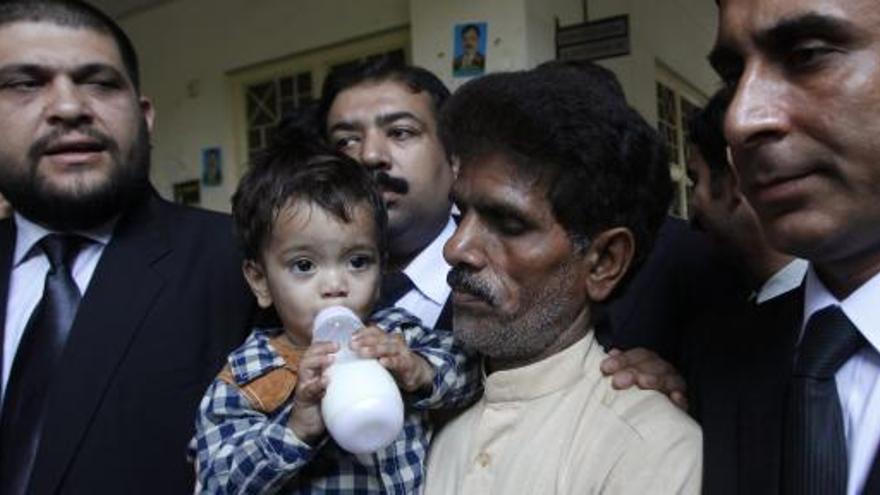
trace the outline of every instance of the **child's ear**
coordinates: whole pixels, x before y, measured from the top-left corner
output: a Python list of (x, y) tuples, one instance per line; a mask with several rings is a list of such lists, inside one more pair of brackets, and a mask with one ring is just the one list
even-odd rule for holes
[(586, 281), (586, 288), (589, 299), (593, 302), (600, 302), (605, 300), (613, 291), (625, 276), (633, 258), (635, 245), (633, 235), (629, 229), (622, 227), (617, 227), (602, 232), (591, 240), (586, 257), (589, 266)]
[(272, 305), (272, 298), (268, 287), (268, 283), (264, 269), (257, 261), (248, 259), (244, 261), (242, 267), (244, 276), (251, 289), (255, 296), (260, 307), (265, 309)]

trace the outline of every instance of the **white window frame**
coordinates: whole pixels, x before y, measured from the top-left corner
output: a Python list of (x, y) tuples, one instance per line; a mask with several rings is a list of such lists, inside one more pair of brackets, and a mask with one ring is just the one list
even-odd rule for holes
[[(683, 114), (683, 107), (689, 105), (697, 109), (704, 107), (708, 99), (705, 94), (666, 66), (658, 62), (656, 70), (656, 84), (661, 84), (673, 92), (677, 120), (675, 128), (676, 150), (670, 150), (670, 173), (674, 186), (674, 198), (671, 213), (676, 216), (683, 218), (689, 218), (688, 204), (692, 185), (686, 173), (686, 164), (689, 153), (687, 131), (687, 116)], [(657, 119), (658, 130), (661, 129), (660, 120), (659, 101), (654, 101), (658, 112)]]
[(411, 35), (409, 26), (405, 25), (372, 34), (343, 41), (332, 45), (293, 54), (280, 58), (229, 71), (227, 75), (228, 86), (233, 110), (233, 130), (234, 136), (233, 151), (236, 167), (236, 177), (240, 177), (246, 169), (249, 160), (248, 143), (248, 132), (246, 90), (252, 85), (291, 75), (310, 72), (312, 76), (311, 89), (312, 98), (319, 99), (321, 86), (332, 67), (344, 63), (391, 51), (402, 50), (406, 61), (411, 61)]

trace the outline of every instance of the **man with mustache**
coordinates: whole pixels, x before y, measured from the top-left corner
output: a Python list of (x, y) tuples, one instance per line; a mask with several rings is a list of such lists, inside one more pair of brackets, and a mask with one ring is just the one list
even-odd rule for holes
[(767, 241), (754, 210), (739, 188), (739, 179), (728, 160), (726, 152), (727, 145), (723, 132), (723, 122), (729, 99), (727, 92), (722, 90), (715, 94), (702, 110), (693, 115), (688, 122), (690, 153), (687, 164), (687, 175), (692, 184), (692, 194), (690, 198), (691, 223), (694, 228), (706, 233), (729, 263), (739, 267), (739, 280), (734, 281), (755, 294), (755, 302), (760, 303), (799, 285), (807, 263), (774, 249)]
[(198, 400), (230, 349), (242, 341), (254, 304), (239, 271), (241, 260), (231, 235), (231, 224), (225, 216), (173, 205), (159, 198), (149, 182), (150, 137), (154, 116), (152, 105), (140, 92), (137, 58), (130, 40), (107, 15), (79, 1), (12, 1), (0, 3), (0, 190), (12, 205), (15, 217), (0, 222), (0, 361), (2, 365), (0, 428), (0, 493), (11, 495), (61, 493), (183, 493), (192, 490), (192, 468), (184, 458)]
[(707, 468), (706, 477), (729, 477), (724, 484), (731, 493), (855, 494), (880, 492), (880, 320), (877, 303), (880, 298), (880, 147), (880, 11), (873, 0), (720, 0), (719, 29), (709, 60), (733, 96), (726, 115), (725, 133), (744, 193), (757, 213), (768, 239), (777, 249), (807, 259), (811, 263), (802, 287), (781, 307), (783, 324), (765, 324), (741, 336), (749, 344), (737, 354), (739, 388), (733, 388), (736, 421), (722, 427), (737, 432), (728, 447), (733, 452), (727, 465)]
[(445, 427), (434, 441), (429, 457), (426, 494), (526, 493), (697, 493), (700, 485), (701, 437), (698, 426), (660, 393), (636, 389), (616, 390), (598, 368), (606, 354), (594, 339), (592, 306), (613, 297), (648, 251), (668, 207), (671, 191), (666, 154), (659, 136), (626, 103), (612, 73), (597, 66), (552, 63), (530, 71), (489, 75), (464, 85), (444, 107), (442, 127), (447, 145), (461, 165), (451, 193), (463, 217), (443, 251), (452, 268), (449, 277), (455, 307), (453, 328), (457, 339), (484, 355), (484, 397)]
[(451, 329), (451, 305), (448, 301), (450, 290), (445, 279), (450, 266), (442, 258), (442, 247), (455, 229), (449, 193), (453, 178), (453, 169), (439, 137), (437, 115), (450, 93), (437, 77), (425, 69), (404, 65), (385, 58), (336, 71), (324, 82), (317, 120), (331, 145), (373, 171), (382, 189), (389, 216), (389, 256), (388, 271), (383, 278), (380, 306), (396, 305), (418, 316), (427, 327)]
[[(688, 347), (692, 360), (686, 373), (691, 394), (690, 413), (700, 422), (704, 432), (704, 463), (706, 472), (710, 473), (737, 453), (733, 446), (740, 432), (727, 423), (737, 416), (737, 407), (732, 392), (741, 380), (735, 360), (741, 359), (733, 349), (754, 345), (754, 341), (742, 338), (746, 332), (759, 332), (768, 324), (767, 320), (801, 283), (807, 270), (807, 262), (776, 250), (768, 242), (754, 210), (739, 188), (739, 178), (727, 157), (723, 123), (730, 95), (723, 89), (710, 99), (705, 108), (689, 118), (688, 133), (691, 149), (687, 167), (688, 175), (693, 185), (690, 208), (694, 227), (707, 233), (718, 251), (718, 257), (730, 274), (727, 279), (711, 278), (715, 286), (726, 287), (725, 298), (690, 307), (695, 312)], [(705, 476), (703, 487), (704, 493), (726, 493), (737, 485), (717, 476)]]

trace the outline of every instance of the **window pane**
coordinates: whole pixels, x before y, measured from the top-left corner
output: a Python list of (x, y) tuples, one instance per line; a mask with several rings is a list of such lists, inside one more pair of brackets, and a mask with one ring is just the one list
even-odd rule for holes
[(247, 90), (247, 100), (248, 122), (252, 125), (258, 126), (271, 124), (276, 121), (278, 113), (276, 87), (273, 80), (268, 82), (250, 86)]
[(679, 150), (678, 145), (679, 119), (675, 101), (676, 95), (670, 88), (658, 82), (657, 91), (658, 129), (665, 141), (668, 147), (670, 155), (670, 160), (675, 163), (679, 163)]
[(292, 77), (283, 77), (278, 79), (279, 90), (281, 98), (292, 98), (295, 94), (295, 90), (294, 81)]
[(310, 72), (304, 72), (297, 75), (296, 83), (297, 89), (299, 94), (306, 93), (311, 93), (312, 85), (312, 80)]

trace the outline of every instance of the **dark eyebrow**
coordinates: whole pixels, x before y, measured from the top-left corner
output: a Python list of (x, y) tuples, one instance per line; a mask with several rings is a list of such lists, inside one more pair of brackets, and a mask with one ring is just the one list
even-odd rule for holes
[(340, 121), (330, 126), (327, 132), (328, 136), (332, 134), (337, 131), (355, 131), (363, 127), (353, 122), (347, 121)]
[(734, 64), (739, 63), (740, 55), (734, 50), (725, 46), (718, 46), (716, 45), (707, 57), (709, 63), (718, 74), (723, 74), (726, 68)]
[(848, 20), (837, 17), (811, 12), (783, 19), (770, 28), (758, 34), (756, 41), (758, 45), (774, 49), (785, 49), (804, 39), (811, 38), (817, 38), (840, 43), (848, 41), (857, 35), (860, 29)]
[[(112, 65), (97, 63), (74, 67), (71, 72), (71, 77), (76, 81), (83, 80), (95, 75), (105, 73), (121, 81), (128, 81), (127, 77), (120, 71)], [(52, 67), (35, 64), (13, 64), (0, 68), (0, 77), (6, 77), (16, 74), (21, 74), (36, 77), (48, 78), (53, 76), (58, 69)]]
[(521, 208), (514, 204), (506, 202), (505, 199), (501, 199), (493, 197), (476, 197), (466, 206), (479, 213), (477, 214), (490, 222), (499, 222), (508, 219), (514, 219), (520, 222), (524, 225), (530, 228), (536, 227), (538, 223), (528, 211)]
[[(425, 123), (414, 114), (407, 111), (400, 111), (386, 114), (382, 114), (375, 117), (375, 122), (378, 127), (385, 127), (399, 120), (406, 119), (411, 119), (418, 123), (421, 127), (425, 127)], [(355, 131), (360, 130), (364, 127), (360, 123), (343, 120), (330, 126), (327, 133), (330, 134), (337, 131)]]
[[(815, 38), (821, 39), (836, 43), (847, 43), (860, 34), (860, 29), (848, 20), (815, 12), (807, 12), (790, 17), (782, 19), (772, 26), (757, 33), (754, 40), (756, 44), (772, 53), (784, 53), (798, 42), (806, 39)], [(742, 55), (736, 50), (722, 42), (713, 48), (708, 57), (708, 61), (716, 72), (723, 75), (729, 67), (741, 64)]]
[(485, 202), (479, 202), (474, 205), (475, 209), (496, 218), (517, 218), (527, 223), (531, 223), (524, 212), (510, 205), (493, 201), (487, 201)]
[(387, 114), (383, 114), (376, 117), (375, 121), (378, 126), (383, 127), (391, 124), (399, 120), (408, 119), (416, 121), (420, 126), (424, 127), (425, 123), (414, 114), (407, 111), (400, 111)]
[(107, 64), (95, 63), (77, 67), (73, 70), (72, 75), (75, 80), (79, 80), (86, 79), (92, 76), (102, 74), (106, 74), (123, 81), (127, 80), (123, 73), (113, 66)]
[(7, 77), (16, 74), (22, 74), (32, 76), (46, 76), (50, 71), (45, 67), (35, 64), (11, 64), (6, 66), (0, 67), (0, 77)]

